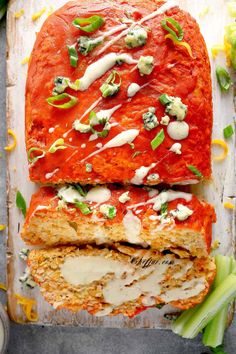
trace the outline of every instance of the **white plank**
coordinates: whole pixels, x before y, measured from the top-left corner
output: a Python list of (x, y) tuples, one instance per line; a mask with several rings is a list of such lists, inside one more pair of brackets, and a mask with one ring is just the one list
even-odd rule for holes
[[(8, 81), (7, 86), (8, 126), (16, 132), (18, 139), (17, 149), (9, 155), (8, 163), (9, 215), (9, 235), (8, 239), (9, 255), (9, 274), (8, 278), (9, 288), (8, 293), (11, 317), (18, 320), (22, 315), (20, 307), (15, 306), (14, 292), (37, 298), (37, 310), (39, 314), (39, 324), (45, 323), (50, 324), (74, 324), (88, 326), (149, 328), (169, 328), (169, 322), (163, 319), (163, 312), (170, 312), (165, 306), (161, 311), (149, 310), (131, 320), (119, 316), (112, 318), (95, 318), (84, 312), (73, 315), (66, 311), (56, 311), (44, 301), (38, 289), (22, 292), (18, 278), (22, 273), (25, 266), (17, 256), (18, 252), (24, 245), (20, 238), (18, 230), (18, 222), (22, 227), (23, 219), (15, 205), (15, 193), (18, 188), (26, 198), (28, 204), (35, 187), (28, 179), (28, 172), (24, 142), (24, 94), (27, 65), (22, 66), (21, 61), (24, 57), (29, 56), (32, 49), (35, 37), (47, 15), (47, 12), (34, 24), (31, 19), (31, 15), (45, 6), (49, 9), (53, 4), (55, 9), (64, 4), (66, 0), (43, 0), (39, 1), (29, 0), (11, 0), (8, 15), (8, 58), (7, 73)], [(236, 187), (234, 154), (235, 140), (229, 140), (230, 156), (223, 163), (213, 163), (213, 182), (195, 188), (198, 195), (202, 195), (215, 206), (218, 218), (217, 224), (214, 228), (214, 238), (221, 241), (220, 253), (232, 254), (234, 249), (234, 240), (235, 228), (233, 216), (234, 213), (224, 209), (222, 202), (231, 196), (235, 196)], [(226, 6), (226, 1), (220, 0), (178, 0), (181, 7), (188, 10), (199, 22), (209, 50), (215, 44), (223, 41), (223, 26), (231, 20), (227, 17)], [(225, 65), (225, 60), (223, 56), (219, 56), (216, 61), (212, 63), (213, 93), (214, 103), (214, 121), (213, 138), (222, 138), (222, 132), (224, 127), (232, 122), (232, 118), (235, 114), (233, 103), (233, 89), (228, 95), (221, 95), (214, 75), (216, 63)], [(25, 10), (25, 15), (17, 20), (13, 16), (15, 12), (22, 8)], [(209, 4), (210, 12), (203, 18), (199, 18), (199, 13)], [(235, 203), (236, 199), (231, 199)]]

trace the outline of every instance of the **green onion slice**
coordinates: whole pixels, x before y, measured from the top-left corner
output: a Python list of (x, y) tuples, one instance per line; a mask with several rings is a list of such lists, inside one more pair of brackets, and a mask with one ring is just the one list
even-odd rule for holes
[(153, 150), (154, 150), (162, 144), (165, 138), (164, 130), (162, 128), (159, 133), (156, 136), (151, 142), (152, 151)]
[[(182, 28), (180, 24), (177, 21), (170, 17), (168, 17), (161, 21), (161, 25), (163, 29), (167, 31), (178, 41), (182, 41), (184, 37), (184, 33)], [(169, 23), (171, 26), (171, 27), (168, 25)]]
[[(47, 100), (48, 104), (54, 107), (62, 109), (68, 109), (73, 107), (78, 103), (78, 99), (75, 97), (66, 93), (62, 93), (62, 94), (54, 96), (49, 97)], [(61, 104), (57, 104), (55, 103), (64, 100), (66, 99), (68, 99), (70, 100), (66, 102)]]
[(172, 100), (170, 96), (166, 94), (162, 94), (159, 98), (160, 103), (163, 105), (167, 105), (172, 102)]
[(76, 68), (78, 64), (78, 54), (76, 48), (76, 44), (74, 44), (70, 46), (69, 45), (67, 46), (70, 60), (70, 64), (72, 68), (73, 67)]
[(161, 205), (160, 215), (161, 214), (162, 215), (167, 213), (168, 209), (168, 203), (167, 202)]
[[(105, 82), (100, 88), (101, 94), (102, 92), (102, 97), (106, 98), (114, 95), (119, 91), (121, 84), (122, 81), (120, 75), (117, 71), (113, 70), (111, 74), (108, 77)], [(115, 82), (118, 78), (118, 83), (115, 83)]]
[[(28, 160), (30, 163), (34, 163), (45, 156), (45, 151), (39, 148), (33, 147), (29, 149), (27, 153)], [(33, 152), (40, 153), (39, 155), (32, 156), (32, 154)]]
[(187, 168), (195, 175), (200, 178), (204, 177), (203, 176), (202, 174), (195, 166), (191, 165), (187, 165)]
[(50, 153), (54, 153), (58, 150), (63, 150), (67, 148), (64, 144), (64, 139), (60, 138), (61, 139), (57, 139), (51, 146), (48, 151)]
[(75, 206), (80, 209), (80, 212), (81, 210), (82, 214), (87, 215), (93, 212), (91, 210), (89, 207), (86, 203), (82, 202), (75, 202)]
[(112, 206), (109, 206), (108, 215), (106, 216), (110, 219), (113, 219), (116, 215), (116, 207)]
[(218, 66), (217, 65), (216, 72), (217, 80), (219, 85), (222, 92), (227, 92), (230, 88), (232, 84), (232, 81), (230, 76), (228, 72), (225, 68)]
[(86, 197), (87, 193), (87, 190), (85, 188), (78, 184), (75, 184), (74, 187), (80, 194), (81, 196)]
[(77, 28), (78, 28), (83, 31), (89, 33), (91, 33), (95, 31), (99, 28), (105, 23), (104, 19), (101, 16), (96, 15), (86, 18), (77, 18), (71, 23)]
[(228, 125), (230, 126), (225, 127), (223, 131), (224, 136), (226, 139), (231, 137), (234, 133), (234, 129), (233, 129), (232, 125)]
[(25, 218), (26, 215), (27, 206), (26, 208), (26, 202), (20, 191), (17, 191), (16, 196), (16, 204), (17, 208), (21, 210), (21, 211)]

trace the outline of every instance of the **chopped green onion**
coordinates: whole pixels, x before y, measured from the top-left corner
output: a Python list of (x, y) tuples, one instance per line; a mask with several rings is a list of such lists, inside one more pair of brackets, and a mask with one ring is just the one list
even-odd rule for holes
[(81, 210), (82, 214), (87, 215), (93, 212), (91, 210), (86, 203), (82, 202), (78, 202), (80, 201), (76, 202), (75, 201), (75, 206), (80, 209), (80, 212)]
[(94, 134), (95, 134), (99, 137), (104, 138), (108, 136), (109, 132), (109, 130), (104, 128), (101, 132), (96, 130), (92, 127), (91, 130), (93, 133)]
[(16, 198), (16, 205), (18, 209), (20, 209), (24, 217), (26, 216), (26, 212), (27, 208), (26, 206), (26, 202), (20, 191), (17, 191)]
[(187, 165), (187, 168), (195, 175), (200, 178), (204, 177), (203, 176), (202, 174), (195, 166), (191, 165)]
[(104, 20), (101, 16), (96, 15), (86, 18), (77, 18), (71, 23), (77, 28), (78, 28), (83, 31), (89, 33), (91, 33), (95, 31), (103, 25), (105, 21)]
[[(33, 147), (29, 149), (27, 153), (28, 160), (29, 162), (34, 164), (37, 161), (45, 156), (45, 151), (39, 148)], [(40, 155), (38, 155), (33, 157), (31, 156), (32, 152), (38, 152), (42, 154)]]
[[(189, 321), (185, 325), (183, 329), (181, 325), (182, 319), (182, 315), (176, 320), (172, 327), (172, 329), (176, 334), (180, 334), (182, 337), (191, 339), (196, 337), (201, 330), (214, 318), (216, 314), (228, 305), (236, 296), (236, 275), (231, 274), (218, 286), (212, 292), (200, 306), (199, 306), (197, 311), (193, 313)], [(179, 330), (181, 327), (181, 333)], [(183, 315), (186, 313), (184, 311)]]
[[(228, 306), (226, 306), (220, 311), (219, 311), (209, 324), (208, 324), (204, 330), (203, 338), (202, 340), (204, 345), (214, 348), (222, 344), (227, 321), (228, 311)], [(213, 285), (212, 289), (216, 289), (226, 277), (230, 274), (231, 270), (231, 258), (220, 255), (216, 255), (215, 260), (216, 266), (216, 270), (217, 270), (215, 279)]]
[(89, 53), (95, 48), (103, 42), (103, 41), (102, 37), (94, 38), (93, 38), (86, 36), (81, 36), (78, 40), (79, 47), (79, 51), (82, 55), (86, 56)]
[[(62, 93), (62, 94), (56, 96), (52, 96), (47, 99), (48, 104), (54, 107), (61, 109), (68, 109), (73, 107), (78, 103), (78, 99), (75, 97), (66, 93)], [(64, 100), (65, 99), (69, 99), (69, 101), (65, 103), (61, 104), (57, 104), (54, 102), (56, 102)]]
[(154, 150), (162, 144), (165, 138), (164, 130), (162, 128), (161, 130), (151, 142), (152, 151), (153, 150)]
[(222, 92), (227, 92), (230, 88), (232, 84), (232, 82), (230, 76), (228, 72), (225, 68), (218, 66), (217, 65), (216, 72), (217, 80), (219, 85)]
[[(175, 39), (180, 42), (181, 41), (182, 41), (184, 37), (184, 33), (182, 28), (180, 24), (177, 21), (170, 17), (168, 17), (161, 21), (161, 25), (163, 29), (169, 32), (174, 38)], [(168, 23), (172, 24), (171, 25), (171, 27), (169, 27)], [(173, 28), (175, 29), (172, 29)]]
[(162, 94), (159, 98), (159, 100), (162, 105), (166, 105), (172, 102), (172, 100), (169, 95), (165, 94)]
[(167, 213), (168, 209), (168, 203), (167, 202), (161, 205), (160, 214), (162, 215)]
[(70, 64), (72, 68), (73, 67), (76, 68), (78, 64), (78, 54), (76, 48), (76, 44), (74, 44), (70, 46), (69, 45), (67, 46), (70, 60)]
[(93, 168), (92, 164), (88, 163), (86, 165), (86, 172), (91, 173), (92, 172)]
[(82, 185), (76, 184), (75, 183), (74, 187), (80, 194), (81, 196), (86, 197), (87, 193), (86, 189), (81, 186)]
[(116, 215), (116, 208), (114, 206), (110, 206), (109, 209), (108, 213), (108, 217), (109, 219), (113, 219)]
[(51, 146), (48, 151), (50, 153), (54, 153), (58, 150), (63, 150), (67, 148), (64, 144), (64, 139), (60, 138), (61, 139), (57, 139)]
[(225, 127), (223, 131), (224, 135), (224, 136), (226, 139), (231, 137), (234, 133), (234, 129), (233, 129), (232, 125), (228, 125), (230, 126)]
[(132, 159), (140, 155), (141, 153), (142, 155), (142, 151), (135, 151), (132, 156)]
[[(119, 91), (121, 84), (121, 79), (119, 74), (117, 71), (113, 70), (111, 74), (108, 77), (105, 82), (100, 88), (101, 94), (102, 92), (102, 97), (106, 98), (114, 95)], [(118, 77), (119, 81), (118, 83), (115, 83), (115, 82)]]

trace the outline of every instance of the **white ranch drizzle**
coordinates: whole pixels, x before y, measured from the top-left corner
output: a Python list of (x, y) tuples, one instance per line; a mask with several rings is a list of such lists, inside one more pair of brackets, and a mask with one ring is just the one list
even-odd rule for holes
[(85, 198), (86, 201), (95, 202), (101, 204), (99, 203), (104, 203), (110, 199), (111, 197), (111, 190), (106, 187), (100, 186), (98, 186), (91, 189), (90, 190), (87, 194)]
[(154, 204), (153, 208), (156, 208), (153, 210), (160, 210), (162, 204), (178, 199), (184, 199), (187, 201), (191, 201), (192, 197), (192, 194), (183, 192), (180, 192), (169, 190), (168, 191), (162, 192), (155, 197), (154, 197), (150, 199), (145, 202), (143, 202), (136, 204), (128, 206), (127, 209), (133, 209), (141, 206), (150, 204)]
[(130, 98), (134, 96), (139, 90), (140, 92), (141, 86), (136, 83), (131, 83), (128, 87), (127, 92), (127, 96)]
[(96, 113), (97, 117), (100, 119), (107, 118), (109, 120), (115, 111), (117, 111), (122, 105), (123, 104), (118, 104), (120, 105), (117, 105), (109, 109), (105, 110), (101, 110)]
[(55, 170), (49, 173), (46, 173), (45, 178), (47, 180), (51, 179), (59, 170), (59, 168), (56, 168)]
[(141, 222), (139, 218), (133, 214), (131, 210), (129, 210), (126, 214), (123, 219), (123, 224), (125, 231), (126, 236), (129, 243), (137, 244), (141, 244), (144, 242), (143, 241), (140, 237), (141, 230), (142, 226)]
[(145, 177), (146, 177), (150, 170), (156, 166), (156, 163), (152, 163), (151, 165), (146, 167), (144, 166), (142, 166), (135, 171), (135, 176), (129, 181), (132, 183), (136, 185), (140, 185), (142, 184)]
[(82, 160), (81, 159), (81, 163), (85, 162), (86, 160), (103, 151), (109, 148), (119, 147), (125, 145), (125, 144), (133, 142), (133, 141), (139, 134), (139, 130), (135, 129), (131, 129), (122, 132), (106, 143), (102, 148), (95, 151)]
[(170, 0), (164, 4), (158, 9), (150, 14), (144, 17), (140, 20), (138, 22), (134, 22), (129, 28), (121, 32), (119, 35), (107, 42), (105, 46), (99, 50), (97, 54), (99, 55), (116, 42), (123, 37), (133, 28), (138, 25), (140, 25), (145, 22), (161, 14), (165, 13), (165, 12), (173, 7), (178, 6), (175, 0)]
[(136, 64), (138, 60), (135, 60), (129, 55), (125, 53), (120, 54), (114, 53), (109, 53), (88, 66), (83, 76), (79, 80), (80, 84), (79, 85), (79, 89), (80, 91), (84, 91), (88, 89), (92, 83), (102, 76), (109, 70), (114, 66), (116, 65), (117, 60), (121, 60), (128, 64)]

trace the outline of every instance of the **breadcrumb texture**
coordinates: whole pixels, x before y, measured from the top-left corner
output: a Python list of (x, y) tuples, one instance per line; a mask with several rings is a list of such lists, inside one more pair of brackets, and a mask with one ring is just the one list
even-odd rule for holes
[[(34, 250), (29, 253), (28, 262), (32, 276), (39, 286), (42, 294), (47, 301), (57, 309), (67, 309), (75, 312), (81, 310), (86, 310), (91, 314), (95, 314), (106, 310), (110, 305), (104, 299), (103, 290), (106, 285), (115, 278), (114, 273), (110, 272), (104, 275), (101, 279), (94, 281), (87, 285), (72, 285), (65, 280), (61, 272), (61, 267), (68, 257), (93, 256), (99, 256), (124, 263), (129, 266), (132, 258), (135, 257), (143, 259), (158, 259), (161, 261), (167, 259), (177, 262), (178, 257), (174, 255), (163, 256), (155, 250), (150, 251), (123, 246), (116, 245), (116, 249), (101, 248), (103, 249), (89, 247), (82, 249), (75, 247), (61, 247), (49, 249)], [(170, 304), (179, 309), (188, 309), (203, 301), (215, 276), (215, 264), (211, 258), (199, 259), (195, 258), (192, 262), (192, 266), (183, 273), (183, 268), (190, 259), (181, 259), (175, 264), (169, 266), (161, 283), (161, 292), (159, 296), (155, 297), (152, 306), (144, 306), (143, 301), (145, 294), (132, 301), (125, 302), (118, 306), (113, 308), (109, 315), (116, 315), (121, 314), (131, 317), (150, 307), (165, 303), (162, 298), (171, 290), (177, 290), (184, 286), (185, 282), (192, 281), (197, 283), (200, 278), (204, 280), (204, 289), (197, 295), (183, 300), (171, 301)], [(134, 265), (136, 271), (140, 265)], [(146, 279), (144, 275), (141, 279)]]
[[(120, 32), (113, 34), (87, 56), (79, 55), (79, 66), (73, 69), (70, 65), (67, 46), (76, 43), (78, 38), (85, 33), (74, 27), (71, 22), (78, 17), (88, 17), (95, 14), (106, 18), (105, 24), (95, 33), (86, 35), (96, 37), (121, 24), (121, 19), (131, 16), (131, 20), (137, 21), (156, 10), (164, 2), (151, 0), (109, 1), (92, 1), (83, 0), (69, 2), (50, 16), (45, 22), (37, 37), (29, 64), (26, 91), (25, 121), (27, 150), (34, 147), (45, 151), (46, 155), (30, 166), (30, 179), (37, 182), (54, 184), (79, 182), (86, 184), (111, 183), (129, 183), (134, 176), (136, 170), (143, 166), (157, 165), (149, 172), (158, 174), (159, 178), (154, 181), (147, 180), (147, 175), (142, 183), (147, 184), (192, 182), (197, 179), (187, 166), (194, 165), (202, 174), (205, 179), (209, 179), (211, 175), (211, 161), (212, 101), (210, 65), (205, 43), (197, 23), (189, 14), (177, 7), (172, 8), (166, 12), (144, 23), (150, 29), (146, 45), (131, 50), (125, 46), (124, 36), (101, 54), (97, 53), (108, 41), (116, 37)], [(87, 66), (111, 52), (118, 53), (127, 53), (137, 60), (142, 56), (153, 56), (155, 65), (153, 72), (149, 75), (140, 76), (138, 70), (132, 70), (133, 66), (125, 63), (114, 68), (120, 75), (122, 83), (119, 93), (111, 98), (102, 99), (94, 109), (95, 112), (123, 104), (113, 115), (109, 123), (119, 123), (112, 127), (107, 137), (89, 141), (90, 133), (83, 134), (72, 129), (73, 120), (81, 117), (90, 106), (101, 97), (100, 87), (109, 75), (112, 69), (96, 81), (84, 92), (66, 91), (78, 98), (79, 103), (71, 109), (61, 110), (50, 106), (45, 100), (52, 95), (55, 77), (60, 76), (68, 77), (73, 81), (83, 76)], [(185, 120), (190, 128), (189, 136), (181, 141), (183, 154), (177, 155), (169, 150), (175, 141), (169, 137), (166, 126), (161, 125), (150, 131), (144, 129), (142, 115), (151, 107), (156, 107), (156, 115), (160, 121), (165, 114), (165, 108), (159, 103), (159, 96), (164, 93), (178, 97), (188, 106), (188, 113)], [(167, 32), (163, 30), (160, 24), (164, 17), (173, 17), (184, 29), (184, 40), (191, 46), (194, 58), (191, 58), (184, 47), (174, 45), (171, 40), (165, 39)], [(140, 132), (134, 143), (134, 150), (127, 144), (122, 146), (108, 149), (90, 158), (84, 162), (80, 162), (97, 149), (96, 145), (100, 143), (104, 144), (123, 131), (137, 128)], [(66, 149), (57, 151), (53, 154), (48, 152), (51, 145), (71, 129), (65, 137)], [(148, 84), (129, 101), (127, 99), (127, 88), (133, 82), (141, 86)], [(166, 139), (154, 152), (150, 143), (162, 128)], [(92, 164), (92, 172), (86, 172), (86, 163)], [(80, 122), (88, 124), (88, 114)], [(140, 154), (133, 157), (136, 151)], [(55, 128), (53, 132), (49, 128)], [(86, 148), (80, 148), (85, 144)]]
[[(99, 245), (117, 242), (132, 242), (130, 235), (132, 229), (126, 229), (123, 222), (124, 216), (128, 213), (130, 206), (147, 201), (150, 197), (147, 190), (143, 188), (133, 187), (117, 187), (109, 184), (109, 189), (111, 192), (111, 197), (108, 203), (116, 207), (117, 213), (115, 219), (107, 219), (99, 212), (99, 208), (95, 202), (88, 204), (94, 212), (88, 215), (83, 215), (79, 209), (72, 204), (65, 204), (61, 206), (57, 194), (57, 190), (52, 187), (42, 187), (33, 195), (22, 232), (22, 238), (27, 244), (53, 246), (61, 244), (95, 244)], [(183, 199), (177, 199), (168, 203), (168, 212), (175, 209), (179, 203), (185, 205), (194, 212), (186, 221), (180, 221), (172, 218), (170, 222), (166, 224), (161, 224), (159, 220), (152, 220), (152, 217), (156, 218), (160, 213), (153, 210), (153, 204), (148, 204), (131, 210), (135, 219), (140, 223), (140, 233), (138, 239), (133, 240), (133, 243), (140, 243), (161, 251), (169, 249), (183, 257), (191, 256), (206, 257), (210, 250), (212, 234), (212, 224), (216, 219), (214, 210), (212, 206), (204, 202), (199, 200), (193, 195), (192, 200), (188, 202)], [(119, 198), (123, 193), (129, 191), (130, 200), (124, 204), (119, 202)], [(137, 215), (134, 211), (138, 211)]]

